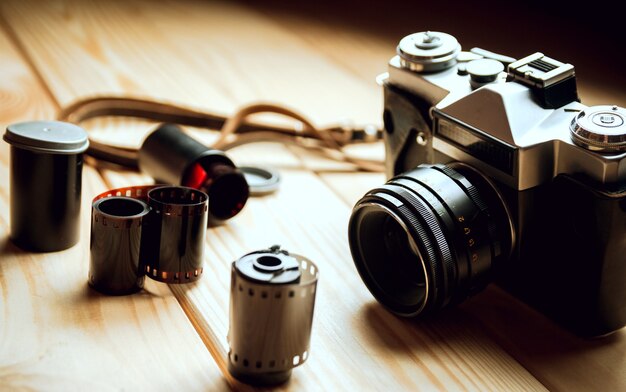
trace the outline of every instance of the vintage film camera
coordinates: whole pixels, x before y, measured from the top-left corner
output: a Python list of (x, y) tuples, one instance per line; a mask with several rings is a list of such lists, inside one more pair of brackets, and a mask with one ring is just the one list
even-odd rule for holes
[(454, 36), (439, 32), (422, 32), (403, 37), (385, 75), (378, 77), (385, 94), (384, 115), (387, 176), (392, 180), (366, 194), (355, 206), (349, 224), (349, 243), (358, 272), (373, 295), (392, 312), (405, 316), (428, 315), (450, 304), (454, 304), (483, 289), (492, 280), (578, 334), (600, 337), (626, 325), (626, 110), (614, 105), (587, 107), (579, 103), (573, 66), (537, 53), (518, 60), (476, 48), (464, 53)]

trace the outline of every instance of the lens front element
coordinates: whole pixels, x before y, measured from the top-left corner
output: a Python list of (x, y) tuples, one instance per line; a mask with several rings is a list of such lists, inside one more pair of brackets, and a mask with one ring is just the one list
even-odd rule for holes
[(349, 233), (350, 248), (358, 271), (367, 287), (377, 299), (394, 313), (404, 316), (414, 316), (431, 312), (461, 301), (468, 296), (481, 290), (491, 280), (493, 273), (504, 260), (508, 259), (513, 241), (513, 233), (507, 209), (496, 190), (487, 179), (466, 165), (457, 164), (458, 171), (443, 165), (422, 165), (391, 180), (386, 184), (367, 193), (356, 205), (350, 218)]

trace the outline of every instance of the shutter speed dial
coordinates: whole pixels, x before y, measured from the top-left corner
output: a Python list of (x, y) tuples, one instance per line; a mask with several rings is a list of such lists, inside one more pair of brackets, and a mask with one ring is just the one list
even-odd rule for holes
[(588, 107), (576, 115), (572, 120), (570, 127), (570, 133), (573, 141), (578, 145), (582, 147), (593, 151), (614, 153), (626, 151), (626, 110), (618, 106), (604, 105)]

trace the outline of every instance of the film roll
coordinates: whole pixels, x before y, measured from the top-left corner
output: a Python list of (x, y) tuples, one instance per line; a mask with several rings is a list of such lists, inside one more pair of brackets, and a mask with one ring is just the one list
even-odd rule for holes
[(120, 188), (107, 191), (95, 197), (92, 206), (92, 218), (90, 252), (89, 285), (102, 293), (118, 295), (127, 294), (140, 290), (143, 286), (143, 281), (146, 274), (153, 279), (168, 283), (187, 283), (199, 279), (202, 274), (203, 254), (208, 212), (208, 196), (203, 192), (190, 188), (174, 186), (151, 185)]
[(204, 247), (204, 240), (206, 232), (208, 215), (208, 197), (205, 193), (195, 189), (177, 186), (168, 186), (151, 189), (148, 193), (148, 203), (152, 210), (148, 220), (148, 226), (146, 234), (150, 241), (143, 241), (142, 252), (145, 256), (146, 273), (151, 278), (158, 281), (169, 283), (186, 283), (194, 281), (200, 278), (203, 271), (202, 267)]
[(228, 364), (230, 373), (240, 381), (255, 385), (276, 385), (288, 380), (293, 368), (304, 363), (308, 357), (317, 282), (319, 273), (315, 264), (302, 256), (291, 254), (277, 247), (248, 254), (233, 263), (231, 273), (229, 345)]
[(147, 204), (140, 200), (127, 197), (115, 196), (97, 199), (92, 206), (90, 252), (89, 285), (101, 292), (113, 295), (123, 295), (139, 291), (143, 286), (144, 276), (140, 263), (140, 248), (143, 222), (150, 210)]

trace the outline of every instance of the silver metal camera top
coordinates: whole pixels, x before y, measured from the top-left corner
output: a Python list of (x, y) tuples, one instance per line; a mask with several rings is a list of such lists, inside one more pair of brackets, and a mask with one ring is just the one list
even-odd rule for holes
[(431, 72), (443, 70), (452, 67), (456, 62), (456, 58), (461, 50), (461, 46), (455, 38), (448, 34), (440, 32), (432, 32), (428, 31), (408, 35), (401, 40), (397, 48), (397, 52), (400, 57), (400, 62), (402, 67), (415, 72)]
[[(460, 52), (449, 66), (436, 71), (412, 70), (407, 65), (406, 54), (394, 56), (389, 62), (388, 73), (380, 82), (401, 88), (419, 97), (431, 106), (431, 116), (439, 117), (435, 120), (436, 129), (420, 129), (422, 135), (416, 144), (440, 152), (452, 159), (470, 164), (496, 180), (518, 190), (528, 189), (550, 181), (557, 175), (563, 173), (584, 173), (601, 183), (614, 183), (626, 180), (626, 150), (623, 125), (607, 126), (607, 122), (613, 124), (626, 123), (626, 114), (622, 108), (615, 114), (610, 105), (605, 107), (612, 116), (604, 114), (594, 115), (601, 111), (581, 105), (573, 95), (571, 100), (556, 108), (544, 108), (535, 93), (559, 88), (575, 78), (573, 66), (537, 53), (510, 64), (508, 68), (508, 83), (499, 76), (507, 76), (502, 71), (495, 81), (474, 87), (467, 67), (477, 53)], [(474, 148), (491, 146), (488, 154), (497, 154), (501, 151), (510, 151), (512, 161), (510, 170), (506, 170), (453, 140), (454, 136), (448, 133), (448, 138), (441, 134), (441, 124), (445, 125), (459, 137), (465, 135), (481, 137)], [(416, 47), (415, 42), (423, 41), (423, 32), (402, 39), (400, 47), (409, 48), (416, 53), (427, 50)], [(459, 72), (456, 63), (464, 64), (467, 72)], [(419, 64), (428, 64), (432, 59), (423, 58)], [(576, 137), (570, 129), (570, 124), (574, 124)], [(439, 51), (439, 56), (450, 51)], [(439, 48), (446, 46), (444, 41)]]
[(500, 62), (496, 60), (483, 58), (483, 59), (472, 60), (466, 64), (466, 71), (470, 76), (470, 85), (475, 88), (478, 88), (486, 84), (494, 82), (504, 69), (504, 65)]
[(626, 109), (616, 106), (603, 105), (590, 107), (582, 111), (571, 120), (570, 129), (572, 139), (577, 145), (593, 151), (608, 152), (615, 152), (626, 151)]
[(563, 63), (537, 52), (513, 63), (508, 66), (508, 72), (511, 78), (514, 80), (527, 85), (543, 88), (550, 86), (574, 75), (574, 68), (571, 64)]

